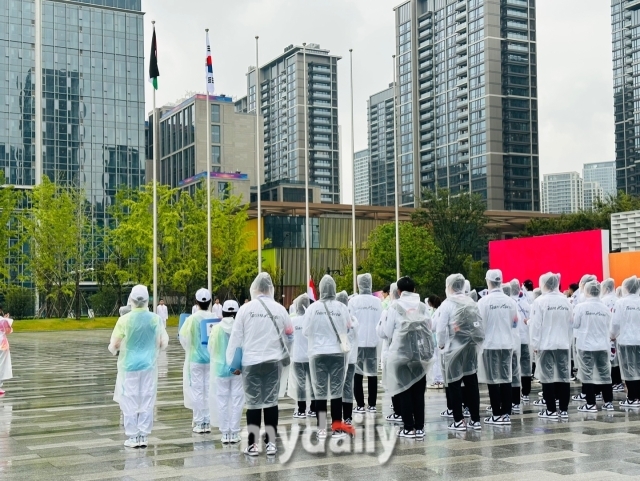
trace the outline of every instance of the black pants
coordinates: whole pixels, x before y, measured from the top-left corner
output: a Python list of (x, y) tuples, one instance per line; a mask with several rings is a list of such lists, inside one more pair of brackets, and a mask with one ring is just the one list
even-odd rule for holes
[(342, 418), (345, 420), (352, 419), (353, 406), (353, 402), (344, 402), (343, 400), (342, 407)]
[(622, 384), (621, 372), (620, 371), (620, 366), (613, 366), (611, 369), (612, 385)]
[(455, 422), (459, 422), (463, 420), (463, 412), (462, 408), (463, 398), (461, 385), (464, 381), (468, 397), (464, 400), (465, 404), (469, 409), (472, 421), (479, 422), (480, 420), (479, 410), (480, 406), (480, 399), (477, 376), (474, 372), (474, 374), (466, 376), (457, 381), (448, 383), (447, 392), (450, 404), (450, 408), (453, 412)]
[(613, 402), (613, 393), (612, 384), (598, 385), (586, 383), (583, 383), (582, 388), (583, 393), (586, 395), (586, 401), (588, 405), (596, 405), (596, 393), (602, 391), (603, 401), (607, 403)]
[[(324, 429), (326, 424), (327, 406), (327, 400), (316, 400), (317, 416), (317, 425), (322, 429)], [(338, 422), (342, 421), (342, 413), (343, 407), (342, 398), (338, 398), (334, 399), (331, 399), (331, 407), (330, 405), (332, 422)]]
[[(364, 407), (364, 399), (363, 380), (364, 376), (356, 373), (354, 376), (354, 396), (358, 407)], [(374, 407), (376, 406), (377, 394), (377, 390), (378, 380), (377, 376), (367, 376), (368, 388), (368, 405)]]
[[(298, 412), (303, 413), (307, 412), (306, 411), (306, 401), (298, 401)], [(310, 411), (315, 412), (316, 412), (315, 400), (310, 401)]]
[(628, 393), (627, 394), (627, 398), (630, 400), (636, 400), (640, 399), (640, 380), (637, 380), (633, 381), (625, 381), (627, 388)]
[(529, 396), (531, 391), (532, 377), (528, 376), (526, 377), (521, 377), (521, 385), (522, 395), (525, 396)]
[(489, 384), (488, 387), (493, 416), (511, 415), (511, 408), (512, 388), (510, 383), (504, 383), (500, 384)]
[(401, 399), (401, 413), (405, 431), (412, 431), (415, 429), (424, 430), (425, 391), (426, 389), (426, 376), (425, 376), (408, 389), (398, 395)]
[(570, 383), (543, 383), (542, 386), (544, 398), (549, 412), (556, 412), (556, 397), (559, 402), (559, 411), (568, 411), (568, 409), (570, 398)]
[(396, 395), (391, 398), (392, 399), (393, 411), (396, 416), (401, 416), (401, 399), (400, 395)]
[[(462, 400), (462, 405), (463, 409), (469, 407), (469, 401), (468, 403), (469, 395), (469, 391), (463, 381), (461, 386)], [(445, 393), (447, 405), (448, 410), (452, 411), (452, 405), (450, 397), (450, 392), (445, 386)]]
[[(262, 411), (264, 411), (264, 417), (265, 427), (269, 427), (273, 428), (273, 432), (277, 433), (278, 415), (278, 406), (273, 406), (273, 407), (262, 409), (249, 409), (246, 411), (247, 425), (261, 427), (261, 421)], [(255, 433), (249, 430), (248, 441), (249, 446), (256, 443), (255, 437)], [(265, 442), (275, 442), (275, 439), (271, 440), (269, 437), (269, 430), (267, 430), (265, 436)]]

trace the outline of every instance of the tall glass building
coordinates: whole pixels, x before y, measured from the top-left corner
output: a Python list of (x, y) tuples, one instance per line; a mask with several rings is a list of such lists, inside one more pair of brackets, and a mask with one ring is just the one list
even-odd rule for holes
[[(395, 206), (395, 186), (394, 157), (395, 153), (394, 144), (394, 104), (393, 83), (388, 88), (369, 97), (368, 105), (368, 136), (370, 156), (370, 176), (371, 188), (370, 199), (371, 205), (380, 206)], [(413, 206), (413, 199), (410, 199), (405, 205)]]
[(611, 17), (613, 40), (612, 44), (613, 56), (614, 98), (617, 190), (621, 190), (629, 194), (640, 195), (640, 169), (638, 165), (640, 161), (640, 114), (634, 112), (640, 111), (640, 106), (637, 99), (640, 98), (639, 67), (638, 61), (640, 57), (640, 0), (611, 0), (612, 19)]
[(515, 210), (536, 211), (540, 209), (538, 142), (535, 0), (409, 0), (395, 8), (397, 71), (399, 83), (397, 143), (399, 147), (401, 205), (419, 204), (423, 189), (447, 188), (452, 194), (470, 191), (485, 199), (488, 210)]
[[(106, 221), (108, 208), (113, 202), (118, 188), (138, 186), (144, 182), (145, 144), (143, 18), (140, 0), (0, 0), (0, 168), (10, 184), (30, 188), (45, 175), (55, 182), (79, 186), (85, 190), (98, 226)], [(41, 55), (37, 58), (36, 41), (41, 41)]]

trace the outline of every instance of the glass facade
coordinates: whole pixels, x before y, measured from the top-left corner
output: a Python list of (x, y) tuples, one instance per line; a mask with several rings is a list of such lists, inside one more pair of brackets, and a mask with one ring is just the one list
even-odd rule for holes
[(612, 0), (611, 9), (614, 92), (615, 135), (616, 149), (616, 169), (617, 189), (633, 195), (640, 195), (640, 171), (637, 165), (640, 160), (640, 99), (640, 63), (640, 3), (636, 0)]
[(369, 150), (367, 149), (355, 153), (354, 164), (353, 163), (355, 190), (354, 195), (355, 205), (370, 205), (371, 180), (370, 179), (370, 159)]
[(370, 97), (368, 105), (368, 130), (371, 171), (371, 193), (370, 204), (378, 206), (390, 206), (395, 205), (394, 140), (394, 89), (391, 87)]
[[(113, 203), (117, 190), (123, 187), (135, 187), (144, 182), (145, 145), (143, 19), (139, 0), (83, 0), (74, 2), (42, 0), (42, 173), (57, 182), (78, 185), (85, 190), (98, 226), (107, 222), (107, 208)], [(0, 167), (11, 184), (28, 186), (35, 185), (35, 82), (39, 81), (35, 73), (35, 4), (33, 0), (0, 0), (0, 70), (3, 74), (0, 83)]]
[(583, 178), (584, 182), (598, 183), (601, 188), (602, 188), (604, 197), (615, 196), (617, 191), (616, 186), (616, 164), (615, 160), (610, 162), (601, 162), (584, 164), (583, 169)]
[(584, 209), (584, 203), (583, 182), (580, 176), (577, 172), (568, 172), (570, 173), (548, 174), (544, 175), (542, 186), (542, 212), (546, 213), (557, 214), (574, 213)]
[[(420, 176), (414, 182), (419, 204), (419, 190), (443, 188), (453, 193), (473, 192), (485, 199), (490, 210), (536, 210), (540, 209), (538, 160), (535, 18), (534, 0), (412, 0), (396, 8), (398, 75), (400, 88), (399, 139), (402, 175), (403, 206), (410, 200), (408, 186), (413, 174)], [(409, 164), (411, 150), (418, 157)]]

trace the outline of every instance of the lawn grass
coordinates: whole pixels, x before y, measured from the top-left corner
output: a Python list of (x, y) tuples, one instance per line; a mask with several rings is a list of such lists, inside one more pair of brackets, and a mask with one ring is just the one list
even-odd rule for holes
[[(113, 329), (118, 318), (116, 317), (102, 317), (92, 319), (84, 318), (79, 320), (73, 319), (34, 319), (18, 320), (14, 321), (13, 328), (14, 332), (31, 332), (54, 331), (79, 330), (90, 329), (90, 330), (101, 329)], [(178, 317), (169, 317), (167, 324), (170, 327), (178, 327)]]

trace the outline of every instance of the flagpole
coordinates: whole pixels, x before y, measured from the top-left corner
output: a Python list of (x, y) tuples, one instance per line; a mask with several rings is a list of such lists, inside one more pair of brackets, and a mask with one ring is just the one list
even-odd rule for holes
[(351, 142), (352, 164), (352, 189), (353, 193), (352, 210), (352, 251), (353, 281), (353, 293), (357, 294), (357, 269), (356, 246), (356, 211), (355, 204), (356, 206), (355, 191), (356, 187), (355, 176), (355, 158), (354, 135), (354, 115), (353, 84), (353, 64), (352, 49), (349, 50), (350, 56), (350, 79), (351, 101)]
[(398, 280), (400, 277), (400, 250), (399, 227), (399, 193), (400, 187), (398, 183), (398, 170), (397, 127), (397, 83), (396, 60), (396, 55), (393, 55), (393, 87), (394, 97), (393, 107), (394, 111), (393, 115), (394, 135), (394, 139), (393, 143), (394, 149), (394, 176), (395, 208), (395, 234), (396, 264), (396, 276)]
[[(153, 279), (153, 312), (157, 312), (157, 307), (158, 301), (157, 297), (158, 289), (158, 269), (157, 262), (158, 250), (157, 246), (158, 242), (157, 211), (157, 168), (159, 143), (158, 132), (158, 113), (156, 110), (156, 90), (154, 86), (152, 94), (153, 101), (152, 105), (153, 109), (153, 161), (152, 170), (153, 192)], [(155, 34), (155, 21), (152, 21), (153, 29)]]
[(255, 36), (255, 40), (256, 44), (255, 48), (256, 52), (256, 78), (255, 82), (256, 94), (256, 105), (255, 109), (256, 119), (256, 130), (255, 134), (256, 144), (256, 151), (255, 155), (256, 165), (257, 206), (257, 232), (258, 240), (257, 244), (258, 248), (258, 273), (262, 273), (262, 226), (261, 203), (261, 177), (260, 152), (259, 133), (260, 125), (259, 121), (260, 97), (259, 99), (261, 87), (259, 79), (260, 75), (259, 58), (259, 36)]
[[(212, 292), (212, 244), (211, 221), (211, 178), (212, 148), (211, 144), (212, 140), (211, 135), (211, 107), (209, 95), (209, 91), (208, 74), (206, 77), (206, 87), (205, 91), (206, 95), (206, 112), (208, 129), (207, 130), (207, 146), (206, 153), (207, 157), (206, 164), (206, 174), (207, 179), (206, 183), (207, 193), (207, 283), (209, 292)], [(207, 49), (209, 49), (208, 33), (209, 29), (205, 29)], [(209, 51), (206, 52), (209, 56)]]
[(305, 140), (304, 144), (305, 162), (305, 244), (307, 291), (309, 286), (311, 278), (310, 265), (310, 233), (309, 200), (309, 161), (308, 157), (309, 153), (308, 142), (309, 144), (308, 119), (308, 102), (307, 93), (308, 87), (306, 55), (306, 43), (303, 43), (303, 110)]

